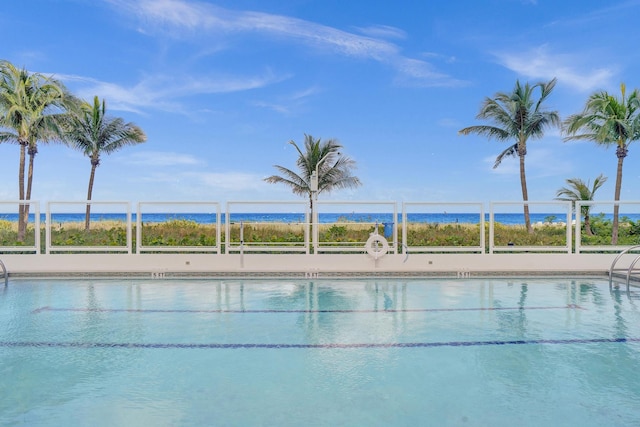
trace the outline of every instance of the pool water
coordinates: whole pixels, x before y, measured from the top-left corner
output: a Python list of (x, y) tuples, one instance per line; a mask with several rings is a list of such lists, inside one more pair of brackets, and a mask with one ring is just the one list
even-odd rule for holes
[(610, 289), (606, 280), (597, 278), (493, 278), (489, 279), (209, 280), (38, 280), (16, 279), (0, 290), (0, 425), (51, 426), (302, 426), (640, 426), (640, 292)]

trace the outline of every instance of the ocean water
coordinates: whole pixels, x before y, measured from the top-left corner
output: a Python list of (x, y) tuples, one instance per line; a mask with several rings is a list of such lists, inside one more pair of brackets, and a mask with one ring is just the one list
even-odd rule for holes
[[(408, 222), (421, 223), (439, 223), (443, 224), (458, 223), (479, 223), (480, 215), (476, 213), (411, 213), (407, 215)], [(386, 222), (393, 222), (393, 213), (319, 213), (319, 223), (361, 222), (382, 224)], [(232, 213), (229, 218), (231, 223), (243, 222), (247, 223), (252, 222), (262, 223), (267, 222), (300, 223), (304, 222), (304, 215), (299, 213)], [(143, 213), (143, 222), (163, 222), (176, 219), (193, 221), (202, 224), (215, 223), (216, 219), (215, 213)], [(495, 222), (511, 225), (524, 224), (524, 217), (522, 213), (494, 213)], [(79, 222), (84, 221), (84, 213), (52, 213), (52, 223)], [(561, 214), (545, 213), (531, 213), (531, 223), (547, 222), (550, 217), (554, 218), (552, 222), (564, 222), (565, 216)], [(126, 221), (126, 213), (91, 213), (92, 221), (109, 220)], [(17, 213), (0, 213), (0, 220), (17, 221)], [(640, 221), (640, 214), (623, 214), (633, 221)], [(221, 223), (226, 223), (227, 219), (225, 214), (221, 214)], [(40, 214), (41, 223), (45, 222), (45, 214)], [(136, 214), (132, 212), (132, 221), (137, 222)], [(603, 218), (611, 220), (613, 215), (608, 214)], [(399, 213), (397, 222), (402, 222), (402, 217)], [(485, 221), (489, 222), (489, 214), (485, 214)], [(30, 221), (34, 220), (34, 214), (30, 214)]]

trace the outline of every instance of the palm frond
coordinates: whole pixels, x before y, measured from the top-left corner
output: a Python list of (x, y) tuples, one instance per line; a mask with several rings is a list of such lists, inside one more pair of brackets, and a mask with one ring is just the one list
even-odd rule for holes
[(491, 98), (485, 98), (476, 119), (487, 121), (491, 124), (470, 126), (460, 130), (459, 134), (466, 135), (475, 134), (500, 141), (515, 141), (515, 143), (502, 152), (496, 159), (494, 168), (498, 167), (504, 158), (509, 157), (526, 155), (526, 144), (529, 139), (537, 139), (543, 136), (546, 129), (561, 126), (560, 116), (557, 111), (548, 111), (543, 108), (543, 104), (552, 92), (557, 82), (556, 78), (546, 82), (542, 82), (532, 85), (528, 83), (523, 84), (517, 80), (512, 92), (498, 92)]
[(102, 101), (96, 96), (92, 105), (86, 102), (79, 104), (79, 107), (69, 114), (69, 119), (65, 124), (66, 128), (65, 141), (68, 145), (82, 152), (88, 157), (99, 159), (102, 154), (111, 154), (127, 146), (141, 143), (146, 141), (146, 136), (142, 129), (132, 123), (125, 123), (123, 118), (111, 117), (106, 114), (106, 101)]
[(518, 143), (516, 143), (503, 151), (500, 155), (497, 156), (492, 169), (496, 169), (501, 163), (504, 158), (509, 157), (516, 157), (518, 153)]
[(296, 165), (299, 171), (298, 173), (278, 164), (274, 166), (281, 175), (274, 175), (264, 178), (265, 182), (283, 184), (291, 188), (295, 195), (311, 196), (311, 175), (318, 171), (318, 194), (344, 188), (354, 188), (362, 184), (360, 180), (352, 175), (352, 171), (355, 167), (355, 162), (347, 156), (341, 153), (342, 146), (336, 139), (328, 139), (323, 141), (305, 133), (303, 149), (293, 141), (288, 142), (294, 146), (298, 154)]

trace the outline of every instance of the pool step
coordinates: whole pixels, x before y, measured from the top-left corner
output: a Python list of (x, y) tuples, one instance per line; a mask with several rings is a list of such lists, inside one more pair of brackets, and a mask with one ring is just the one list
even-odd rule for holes
[(640, 245), (636, 245), (625, 249), (619, 253), (612, 263), (609, 272), (609, 284), (610, 288), (612, 287), (613, 277), (615, 272), (625, 272), (626, 279), (626, 283), (627, 291), (629, 291), (631, 277), (639, 281), (640, 279), (637, 275), (634, 278), (633, 273), (636, 272), (640, 272), (640, 268), (635, 268), (636, 264), (640, 261), (640, 255), (636, 256), (636, 257), (627, 268), (620, 268), (616, 269), (615, 266), (617, 263), (623, 256), (631, 251), (636, 251), (640, 250)]
[(6, 268), (6, 267), (2, 261), (1, 259), (0, 262), (0, 266), (2, 269), (5, 285), (6, 287), (8, 284), (8, 272)]

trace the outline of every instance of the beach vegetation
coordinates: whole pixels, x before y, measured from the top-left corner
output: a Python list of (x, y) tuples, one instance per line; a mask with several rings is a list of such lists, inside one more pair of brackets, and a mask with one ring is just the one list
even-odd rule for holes
[[(74, 253), (81, 253), (83, 246), (95, 248), (104, 246), (104, 252), (109, 252), (109, 247), (127, 247), (127, 224), (121, 221), (101, 220), (93, 222), (90, 231), (85, 231), (84, 222), (65, 222), (51, 227), (51, 242), (53, 248), (74, 247)], [(479, 247), (481, 242), (480, 224), (466, 223), (445, 224), (439, 223), (407, 223), (406, 240), (403, 240), (403, 224), (398, 224), (398, 246), (406, 245), (410, 248), (428, 247)], [(162, 222), (142, 223), (142, 247), (211, 247), (217, 245), (217, 225), (205, 224), (189, 220), (176, 219)], [(241, 241), (248, 246), (304, 246), (307, 228), (305, 223), (249, 222), (244, 224), (242, 240), (239, 224), (230, 224), (230, 244), (237, 246)], [(510, 246), (537, 246), (550, 247), (566, 245), (566, 223), (544, 222), (535, 225), (531, 234), (523, 224), (508, 224), (494, 223), (494, 244), (501, 247)], [(319, 243), (325, 246), (361, 247), (363, 253), (365, 243), (375, 228), (374, 224), (358, 222), (319, 225)], [(612, 220), (601, 214), (591, 216), (592, 235), (581, 234), (581, 245), (586, 246), (611, 246)], [(17, 221), (0, 220), (0, 247), (12, 247), (31, 246), (35, 245), (35, 232), (32, 225), (28, 225), (26, 238), (21, 242), (17, 237)], [(624, 216), (620, 218), (619, 245), (640, 245), (640, 222)], [(486, 251), (489, 244), (489, 224), (485, 224), (483, 231)], [(40, 237), (42, 252), (45, 244), (45, 227), (41, 224)], [(132, 224), (133, 249), (136, 247), (136, 225)], [(221, 233), (220, 239), (221, 249), (225, 244), (225, 233)]]
[(341, 223), (329, 224), (322, 224), (319, 226), (318, 237), (319, 243), (331, 246), (338, 246), (340, 243), (350, 247), (357, 244), (361, 244), (364, 248), (364, 245), (374, 231), (375, 230), (375, 226), (369, 223), (357, 222), (339, 222)]
[[(620, 98), (605, 91), (596, 92), (589, 97), (582, 112), (568, 117), (564, 123), (564, 130), (567, 136), (564, 141), (577, 140), (587, 140), (606, 147), (612, 146), (616, 148), (617, 165), (614, 195), (614, 201), (620, 200), (623, 171), (623, 163), (628, 154), (629, 146), (632, 142), (640, 139), (640, 93), (636, 88), (627, 96), (625, 83), (620, 86)], [(619, 235), (619, 204), (614, 204), (613, 219), (611, 231), (611, 243), (616, 246)]]
[(90, 230), (86, 230), (83, 224), (76, 222), (68, 222), (51, 228), (51, 244), (53, 247), (76, 246), (103, 247), (118, 246), (123, 247), (127, 245), (126, 224), (120, 221), (100, 221), (100, 226)]
[[(585, 183), (582, 179), (576, 178), (566, 179), (567, 186), (559, 189), (556, 193), (556, 200), (566, 201), (570, 201), (575, 210), (575, 201), (594, 201), (595, 192), (608, 180), (602, 173), (594, 180), (592, 187), (589, 181)], [(590, 236), (593, 235), (590, 218), (591, 205), (581, 205), (581, 215), (583, 219), (583, 228), (585, 233)]]
[[(19, 238), (18, 229), (18, 224), (14, 221), (0, 220), (0, 246), (12, 247), (33, 246), (35, 243), (35, 232), (33, 227), (29, 225), (26, 226), (24, 237)], [(41, 235), (42, 237), (42, 242), (44, 242), (44, 228)]]
[(179, 219), (173, 219), (165, 222), (147, 223), (142, 223), (142, 246), (215, 246), (217, 241), (216, 232), (216, 226), (213, 224), (201, 224), (191, 220)]
[[(91, 167), (86, 200), (91, 201), (96, 169), (101, 163), (101, 156), (113, 153), (127, 146), (141, 143), (146, 140), (146, 136), (142, 129), (132, 123), (127, 123), (121, 118), (106, 116), (106, 102), (95, 96), (92, 105), (84, 101), (79, 108), (69, 114), (64, 133), (64, 141), (71, 147), (80, 151), (90, 159)], [(88, 202), (86, 207), (85, 220), (85, 230), (90, 231), (90, 212), (91, 206)]]
[(330, 226), (325, 233), (326, 237), (329, 241), (333, 241), (335, 242), (342, 241), (347, 235), (347, 227), (344, 225), (339, 225), (335, 224)]
[[(591, 217), (591, 226), (594, 234), (590, 235), (583, 234), (581, 237), (581, 244), (586, 246), (591, 245), (599, 246), (606, 245), (613, 245), (612, 238), (613, 220), (605, 217), (603, 213)], [(634, 221), (625, 216), (619, 217), (618, 228), (618, 245), (635, 245), (640, 244), (640, 220)]]
[(408, 246), (418, 247), (441, 246), (480, 246), (480, 224), (445, 224), (441, 225), (437, 223), (409, 223), (407, 230), (407, 242), (402, 242)]
[(546, 246), (553, 247), (567, 245), (567, 235), (566, 226), (562, 224), (545, 222), (541, 225), (534, 227), (530, 233), (524, 225), (508, 225), (497, 223), (494, 224), (494, 246)]
[[(459, 133), (463, 135), (476, 134), (500, 141), (516, 141), (498, 155), (493, 167), (497, 168), (506, 157), (519, 157), (520, 181), (523, 201), (528, 201), (528, 193), (525, 169), (525, 157), (527, 153), (527, 142), (531, 139), (538, 139), (543, 137), (546, 129), (552, 127), (559, 127), (561, 122), (558, 111), (549, 111), (545, 109), (544, 104), (556, 85), (556, 78), (546, 82), (542, 82), (531, 85), (527, 82), (523, 85), (517, 80), (513, 92), (497, 92), (493, 98), (485, 98), (476, 119), (489, 121), (490, 125), (475, 125), (461, 129)], [(524, 207), (525, 226), (529, 234), (533, 232), (530, 218), (529, 207), (525, 202)]]

